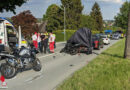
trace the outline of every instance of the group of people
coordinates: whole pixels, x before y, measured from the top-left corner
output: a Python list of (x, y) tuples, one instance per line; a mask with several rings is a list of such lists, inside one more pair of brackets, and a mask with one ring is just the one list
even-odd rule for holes
[[(56, 48), (56, 47), (55, 43), (56, 35), (51, 32), (53, 31), (51, 31), (48, 33), (47, 31), (43, 33), (37, 33), (35, 32), (33, 36), (32, 34), (32, 38), (33, 44), (34, 45), (36, 49), (40, 50), (41, 53), (43, 53), (43, 51), (46, 55), (47, 50), (49, 53), (54, 53), (54, 48)], [(44, 51), (43, 50), (44, 47)]]

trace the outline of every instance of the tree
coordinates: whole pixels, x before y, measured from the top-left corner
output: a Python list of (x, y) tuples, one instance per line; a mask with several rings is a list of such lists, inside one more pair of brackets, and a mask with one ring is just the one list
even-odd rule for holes
[(96, 1), (92, 8), (92, 10), (90, 14), (91, 16), (95, 21), (94, 25), (96, 30), (101, 31), (103, 30), (103, 21), (102, 14), (100, 10), (100, 8), (97, 2)]
[(120, 14), (119, 12), (117, 16), (115, 16), (115, 22), (116, 26), (120, 27), (124, 29), (128, 29), (128, 13), (130, 6), (130, 2), (128, 2), (126, 1), (122, 6), (120, 9)]
[(81, 15), (81, 20), (80, 27), (86, 27), (92, 29), (90, 30), (94, 30), (95, 29), (94, 24), (95, 21), (94, 20), (90, 15)]
[(37, 19), (33, 16), (29, 10), (25, 11), (24, 11), (19, 14), (15, 16), (11, 17), (12, 21), (13, 22), (15, 27), (18, 28), (19, 24), (21, 26), (22, 32), (23, 35), (28, 37), (29, 36), (33, 33), (36, 32), (38, 32), (38, 27), (36, 23), (37, 23)]
[(129, 12), (129, 14), (128, 17), (129, 15), (127, 22), (128, 20), (128, 29), (126, 34), (126, 38), (125, 47), (124, 58), (126, 58), (130, 59), (130, 8), (128, 12)]
[(81, 18), (83, 7), (81, 1), (82, 0), (61, 0), (62, 6), (63, 9), (65, 6), (65, 10), (66, 14), (65, 13), (66, 19), (66, 28), (69, 29), (75, 29), (79, 28), (81, 22)]
[(11, 12), (15, 13), (16, 6), (20, 6), (19, 7), (28, 0), (0, 0), (0, 12), (3, 12), (4, 10), (9, 11), (13, 11)]
[(47, 21), (47, 30), (53, 30), (62, 29), (63, 27), (63, 11), (60, 7), (55, 4), (53, 4), (49, 6), (47, 10), (45, 15), (43, 16), (43, 20), (46, 21)]

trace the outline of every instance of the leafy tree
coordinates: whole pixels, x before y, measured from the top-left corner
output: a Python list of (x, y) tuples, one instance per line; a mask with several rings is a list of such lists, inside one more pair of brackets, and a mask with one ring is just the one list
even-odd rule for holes
[(25, 11), (24, 11), (19, 14), (15, 16), (11, 17), (12, 21), (17, 29), (20, 24), (22, 31), (22, 33), (23, 35), (28, 37), (30, 35), (35, 32), (38, 32), (38, 27), (36, 23), (37, 23), (37, 19), (33, 16), (29, 10)]
[(28, 0), (0, 0), (0, 12), (3, 12), (4, 10), (8, 11), (12, 11), (14, 13), (16, 12), (14, 11), (16, 8), (16, 6), (20, 6), (19, 7)]
[(43, 19), (44, 21), (47, 20), (47, 30), (55, 30), (63, 28), (63, 11), (60, 7), (55, 4), (53, 4), (49, 6), (47, 10), (45, 15), (43, 15)]
[(65, 6), (65, 10), (66, 14), (65, 13), (66, 19), (66, 28), (69, 29), (75, 29), (79, 28), (81, 22), (81, 18), (83, 7), (81, 1), (82, 0), (61, 0), (63, 10)]
[(119, 12), (117, 16), (115, 16), (115, 22), (116, 26), (121, 27), (124, 29), (127, 29), (128, 27), (128, 12), (130, 9), (130, 2), (128, 2), (126, 1), (122, 6), (120, 9), (120, 14)]
[(95, 21), (94, 20), (90, 15), (81, 15), (81, 20), (80, 27), (85, 27), (89, 28), (93, 30), (95, 29), (94, 24)]
[(101, 31), (103, 30), (103, 21), (102, 14), (100, 10), (100, 8), (97, 2), (96, 1), (92, 8), (92, 10), (90, 14), (91, 16), (95, 21), (94, 25), (96, 30)]

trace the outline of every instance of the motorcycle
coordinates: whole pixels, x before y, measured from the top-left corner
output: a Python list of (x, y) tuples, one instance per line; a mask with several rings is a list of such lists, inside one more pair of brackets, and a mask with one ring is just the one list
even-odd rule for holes
[(22, 72), (23, 71), (32, 69), (36, 71), (40, 71), (42, 67), (40, 60), (37, 58), (36, 57), (37, 50), (33, 47), (28, 48), (22, 47), (19, 49), (14, 49), (12, 54), (9, 54), (1, 53), (0, 56), (2, 56), (6, 57), (5, 61), (7, 62), (1, 64), (0, 70), (2, 75), (7, 79), (14, 78), (12, 77), (16, 76), (16, 74), (20, 71)]

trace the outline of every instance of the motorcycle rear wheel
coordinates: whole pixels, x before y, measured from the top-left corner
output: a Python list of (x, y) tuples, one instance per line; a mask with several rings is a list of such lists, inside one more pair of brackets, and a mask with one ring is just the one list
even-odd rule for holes
[(13, 67), (5, 63), (1, 64), (1, 74), (3, 75), (5, 79), (10, 79), (14, 77), (15, 75), (16, 77), (16, 69)]

